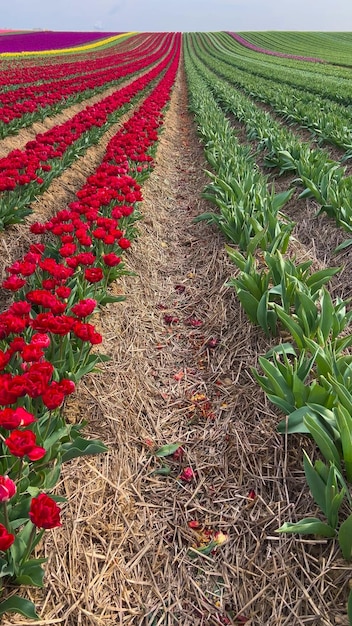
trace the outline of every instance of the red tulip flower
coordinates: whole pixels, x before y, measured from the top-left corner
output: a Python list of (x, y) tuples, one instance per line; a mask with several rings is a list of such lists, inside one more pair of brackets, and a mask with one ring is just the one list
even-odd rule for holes
[(29, 516), (33, 524), (39, 528), (50, 529), (61, 526), (60, 515), (60, 509), (55, 501), (44, 493), (42, 493), (32, 499), (29, 512)]
[(36, 434), (29, 430), (19, 431), (21, 430), (13, 430), (5, 442), (9, 449), (10, 453), (17, 457), (22, 458), (26, 456), (32, 461), (38, 460), (44, 457), (46, 453), (45, 449), (36, 445)]

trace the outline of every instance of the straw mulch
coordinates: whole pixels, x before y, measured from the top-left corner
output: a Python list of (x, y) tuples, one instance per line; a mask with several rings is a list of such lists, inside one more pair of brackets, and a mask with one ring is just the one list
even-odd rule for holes
[[(28, 590), (43, 618), (34, 624), (72, 626), (211, 626), (219, 624), (285, 626), (347, 624), (345, 608), (351, 569), (341, 558), (334, 541), (276, 535), (275, 531), (283, 522), (318, 513), (306, 487), (302, 467), (302, 446), (313, 455), (313, 446), (306, 438), (278, 436), (275, 428), (279, 419), (252, 378), (251, 368), (269, 347), (268, 341), (247, 322), (232, 290), (224, 285), (234, 270), (224, 253), (224, 240), (213, 228), (191, 222), (194, 216), (211, 207), (199, 198), (206, 180), (202, 153), (187, 106), (184, 76), (180, 73), (166, 117), (155, 169), (144, 188), (143, 219), (139, 226), (140, 237), (127, 256), (128, 267), (138, 274), (118, 283), (112, 291), (127, 293), (126, 303), (108, 306), (95, 321), (105, 337), (102, 350), (112, 358), (98, 373), (87, 377), (66, 409), (67, 420), (87, 419), (86, 435), (103, 439), (110, 449), (107, 454), (68, 463), (57, 490), (68, 499), (63, 508), (63, 527), (49, 532), (38, 553), (48, 556), (44, 591)], [(226, 532), (229, 540), (209, 556), (190, 557), (198, 534), (187, 525), (193, 519), (209, 530)], [(159, 446), (180, 441), (185, 453), (182, 460), (165, 459), (170, 475), (154, 474), (164, 463), (153, 454)], [(178, 478), (186, 465), (192, 467), (196, 478), (188, 483)], [(15, 616), (4, 621), (4, 625), (33, 623)], [(165, 314), (177, 318), (171, 325), (165, 323)], [(215, 348), (209, 345), (210, 338), (219, 340)], [(254, 489), (255, 499), (248, 497)]]

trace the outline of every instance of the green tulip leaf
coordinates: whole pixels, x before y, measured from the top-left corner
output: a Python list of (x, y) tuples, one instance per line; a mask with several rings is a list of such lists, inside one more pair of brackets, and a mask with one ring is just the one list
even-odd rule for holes
[(19, 596), (14, 595), (0, 603), (0, 615), (10, 612), (18, 613), (30, 619), (34, 619), (38, 620), (39, 618), (35, 610), (35, 605), (30, 601)]
[(172, 444), (167, 444), (159, 448), (154, 454), (155, 456), (159, 458), (169, 456), (173, 454), (182, 444), (181, 442), (177, 442)]

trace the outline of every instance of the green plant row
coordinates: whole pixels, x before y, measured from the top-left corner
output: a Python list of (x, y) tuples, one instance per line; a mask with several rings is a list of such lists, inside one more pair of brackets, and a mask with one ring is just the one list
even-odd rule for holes
[(292, 32), (269, 31), (265, 32), (245, 32), (239, 33), (248, 41), (253, 44), (270, 50), (297, 55), (309, 56), (323, 59), (331, 63), (351, 65), (352, 49), (352, 42), (351, 33), (321, 32)]
[[(330, 158), (328, 153), (319, 148), (313, 149), (308, 143), (302, 142), (288, 129), (279, 123), (266, 112), (259, 108), (247, 97), (238, 91), (229, 89), (230, 85), (227, 81), (219, 79), (216, 74), (203, 64), (199, 58), (194, 58), (194, 63), (209, 87), (217, 102), (226, 113), (231, 113), (245, 126), (248, 139), (258, 141), (258, 150), (266, 150), (264, 164), (268, 167), (278, 168), (280, 175), (289, 172), (294, 172), (297, 176), (294, 182), (302, 186), (304, 190), (299, 197), (313, 197), (321, 207), (319, 212), (324, 211), (336, 220), (336, 223), (348, 232), (352, 232), (352, 176), (345, 176), (345, 168)], [(349, 245), (351, 240), (344, 242), (343, 246)]]
[(351, 127), (352, 123), (352, 112), (350, 108), (329, 100), (324, 99), (321, 95), (312, 94), (309, 90), (310, 81), (307, 77), (307, 87), (296, 87), (292, 84), (280, 83), (280, 90), (277, 89), (277, 81), (270, 76), (266, 77), (258, 76), (243, 68), (238, 68), (237, 57), (230, 58), (222, 47), (218, 48), (219, 43), (217, 37), (203, 34), (194, 38), (201, 58), (210, 67), (215, 68), (218, 73), (256, 100), (270, 105), (274, 111), (290, 123), (296, 123), (304, 129), (308, 129), (320, 144), (332, 144), (346, 151), (345, 158), (349, 158), (352, 145)]
[[(324, 460), (314, 462), (304, 453), (304, 468), (308, 485), (315, 501), (326, 519), (310, 517), (295, 523), (285, 523), (277, 532), (286, 533), (312, 534), (336, 538), (346, 561), (352, 559), (352, 502), (349, 485), (352, 481), (352, 357), (348, 350), (352, 345), (352, 335), (348, 331), (352, 313), (349, 309), (350, 300), (345, 301), (338, 297), (333, 300), (325, 285), (340, 268), (329, 268), (316, 272), (311, 272), (311, 262), (299, 263), (284, 258), (290, 232), (284, 233), (288, 237), (275, 238), (275, 245), (260, 246), (265, 239), (263, 232), (274, 231), (275, 211), (267, 211), (271, 221), (265, 225), (261, 205), (255, 205), (257, 182), (255, 169), (252, 165), (252, 195), (242, 188), (247, 201), (246, 205), (233, 182), (237, 181), (243, 165), (232, 157), (247, 148), (234, 149), (223, 129), (233, 136), (232, 130), (220, 119), (219, 110), (209, 89), (194, 65), (190, 41), (186, 39), (185, 60), (191, 104), (208, 159), (217, 172), (228, 173), (229, 185), (224, 196), (222, 185), (212, 184), (212, 193), (204, 194), (220, 207), (220, 215), (209, 220), (219, 225), (226, 236), (243, 250), (227, 247), (228, 254), (239, 270), (235, 278), (230, 279), (229, 284), (234, 287), (250, 320), (263, 328), (267, 335), (277, 335), (285, 330), (292, 341), (279, 344), (259, 360), (261, 373), (253, 367), (253, 375), (268, 397), (287, 417), (278, 425), (281, 433), (299, 432), (309, 434), (317, 445)], [(247, 239), (234, 239), (231, 221), (233, 214), (242, 214), (243, 231), (247, 231)], [(261, 233), (250, 230), (250, 224), (257, 219), (260, 215)], [(349, 616), (352, 624), (352, 594), (348, 604)], [(209, 219), (208, 213), (197, 219)]]
[[(228, 43), (228, 33), (221, 33), (225, 44), (230, 50), (234, 51), (243, 58), (250, 58), (261, 63), (267, 62), (267, 63), (281, 68), (286, 67), (302, 73), (313, 75), (316, 74), (320, 77), (325, 76), (329, 78), (335, 78), (350, 79), (350, 68), (347, 64), (343, 64), (338, 65), (328, 62), (324, 64), (289, 58), (266, 55), (260, 52), (245, 47), (238, 42), (230, 35), (234, 43)], [(322, 55), (316, 52), (310, 52), (306, 50), (298, 49), (292, 52), (295, 55), (311, 56), (323, 59)], [(253, 37), (249, 35), (250, 39), (242, 33), (236, 33), (242, 36), (248, 41)], [(269, 43), (261, 47), (269, 49)], [(315, 33), (304, 33), (312, 35)], [(280, 33), (286, 35), (287, 33)]]
[(342, 70), (346, 73), (344, 77), (336, 75), (339, 71), (322, 64), (316, 65), (285, 59), (278, 59), (250, 51), (239, 44), (229, 35), (225, 33), (211, 33), (212, 42), (216, 41), (216, 47), (226, 54), (227, 62), (256, 76), (277, 81), (282, 85), (289, 85), (310, 93), (319, 95), (323, 99), (350, 106), (352, 87), (349, 76), (349, 70)]
[(198, 218), (216, 224), (232, 242), (237, 244), (243, 251), (258, 247), (264, 250), (286, 249), (293, 223), (281, 213), (281, 209), (287, 200), (292, 196), (293, 190), (276, 195), (273, 189), (269, 190), (267, 178), (259, 171), (254, 160), (250, 155), (250, 150), (239, 143), (229, 121), (216, 102), (210, 91), (187, 56), (186, 60), (191, 99), (190, 107), (197, 115), (198, 130), (204, 142), (206, 157), (215, 173), (207, 172), (212, 181), (205, 189), (204, 196), (218, 207), (220, 213), (208, 213)]

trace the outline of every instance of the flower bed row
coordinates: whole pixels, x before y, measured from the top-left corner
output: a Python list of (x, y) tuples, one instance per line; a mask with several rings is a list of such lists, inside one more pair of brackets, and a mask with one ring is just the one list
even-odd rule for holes
[(135, 73), (154, 63), (161, 58), (161, 51), (166, 52), (171, 36), (163, 37), (158, 36), (152, 45), (142, 46), (128, 54), (124, 54), (107, 68), (89, 74), (86, 70), (78, 76), (35, 86), (24, 87), (15, 91), (9, 91), (0, 97), (0, 101), (3, 105), (0, 109), (0, 138), (17, 133), (19, 129), (30, 125), (35, 121), (42, 120), (46, 117), (56, 114), (66, 108), (103, 91), (119, 82), (122, 78)]
[[(103, 72), (114, 70), (127, 63), (138, 60), (143, 56), (151, 55), (165, 38), (159, 34), (153, 36), (153, 42), (143, 39), (142, 42), (131, 50), (123, 51), (116, 50), (115, 55), (101, 58), (98, 63), (87, 62), (83, 67), (81, 62), (71, 64), (71, 71), (63, 72), (60, 65), (54, 65), (52, 75), (49, 79), (45, 67), (45, 79), (43, 76), (43, 66), (41, 69), (41, 78), (34, 82), (31, 81), (23, 85), (20, 81), (14, 85), (8, 84), (7, 89), (3, 89), (0, 95), (0, 103), (4, 106), (11, 106), (27, 98), (29, 99), (41, 94), (51, 93), (57, 89), (62, 90), (62, 96), (66, 95), (64, 92), (71, 84), (74, 85), (85, 78), (88, 83), (95, 77), (99, 78)], [(68, 89), (66, 94), (70, 95)], [(92, 83), (92, 87), (96, 86)]]
[[(117, 55), (117, 64), (120, 58), (126, 51), (126, 40), (111, 51), (111, 49), (82, 55), (70, 55), (65, 61), (63, 57), (40, 58), (36, 60), (35, 65), (33, 58), (11, 59), (10, 67), (8, 61), (0, 58), (1, 75), (0, 78), (0, 86), (4, 89), (16, 89), (18, 85), (26, 84), (27, 83), (32, 84), (38, 81), (43, 81), (43, 65), (45, 68), (45, 80), (56, 80), (65, 77), (76, 75), (101, 69), (105, 67), (113, 65)], [(144, 34), (141, 33), (130, 38), (128, 48), (133, 44), (132, 48), (139, 46), (153, 38), (156, 35)]]
[[(108, 294), (108, 285), (125, 272), (120, 256), (130, 245), (136, 204), (142, 200), (139, 182), (150, 172), (163, 115), (177, 71), (180, 52), (180, 35), (176, 35), (173, 59), (164, 76), (134, 115), (109, 143), (102, 163), (77, 194), (77, 199), (44, 224), (33, 224), (31, 230), (35, 233), (51, 233), (50, 244), (32, 244), (26, 255), (8, 268), (8, 276), (2, 286), (14, 293), (15, 301), (0, 316), (0, 438), (0, 499), (2, 506), (0, 513), (0, 574), (18, 584), (43, 585), (42, 559), (31, 559), (32, 550), (39, 542), (44, 530), (61, 525), (58, 497), (47, 495), (59, 478), (62, 462), (81, 455), (102, 452), (105, 448), (101, 442), (84, 439), (81, 435), (83, 423), (76, 425), (66, 424), (60, 410), (66, 396), (74, 391), (76, 382), (105, 357), (90, 353), (91, 346), (102, 342), (102, 337), (89, 322), (91, 315), (106, 303), (120, 300)], [(11, 596), (0, 604), (0, 614), (12, 610), (32, 618), (37, 618), (33, 604), (17, 596)]]
[[(0, 160), (0, 226), (4, 227), (9, 224), (21, 222), (31, 210), (29, 206), (35, 197), (47, 189), (52, 180), (56, 177), (91, 145), (97, 142), (102, 134), (107, 130), (108, 126), (117, 121), (116, 111), (119, 117), (124, 111), (122, 105), (129, 103), (130, 108), (133, 104), (133, 99), (144, 91), (161, 72), (165, 70), (173, 54), (172, 47), (166, 57), (156, 66), (130, 84), (118, 90), (97, 103), (76, 114), (73, 118), (37, 136), (35, 140), (28, 142), (23, 150), (13, 150), (5, 157)], [(164, 46), (160, 53), (165, 53)], [(167, 45), (170, 49), (170, 40)]]
[(220, 61), (226, 63), (234, 70), (240, 70), (248, 74), (280, 83), (280, 86), (285, 85), (318, 95), (323, 99), (349, 107), (352, 93), (348, 69), (332, 67), (328, 64), (310, 64), (309, 69), (303, 69), (299, 61), (283, 61), (274, 57), (267, 59), (252, 55), (243, 49), (243, 54), (239, 54), (239, 49), (232, 37), (225, 33), (201, 33), (198, 38), (203, 41), (206, 52), (216, 57), (221, 56)]
[[(258, 140), (258, 151), (266, 149), (267, 153), (264, 159), (264, 164), (268, 167), (276, 167), (279, 175), (291, 172), (296, 174), (295, 185), (302, 185), (303, 191), (299, 197), (313, 197), (320, 206), (320, 211), (325, 211), (330, 217), (334, 217), (337, 224), (350, 233), (352, 232), (352, 201), (351, 197), (352, 183), (352, 176), (346, 176), (345, 168), (337, 161), (332, 160), (327, 152), (319, 148), (312, 148), (310, 144), (300, 141), (289, 129), (272, 118), (268, 112), (264, 111), (252, 102), (250, 98), (238, 91), (229, 90), (230, 83), (218, 77), (222, 67), (214, 65), (211, 69), (204, 64), (200, 54), (193, 60), (213, 94), (220, 107), (227, 113), (232, 114), (245, 125), (248, 140)], [(351, 238), (339, 246), (344, 247), (352, 243)], [(254, 95), (250, 88), (246, 88), (246, 92)]]
[(9, 34), (1, 40), (0, 53), (6, 52), (13, 53), (27, 51), (41, 51), (53, 49), (59, 49), (79, 46), (122, 34), (117, 32), (82, 32), (44, 31)]

